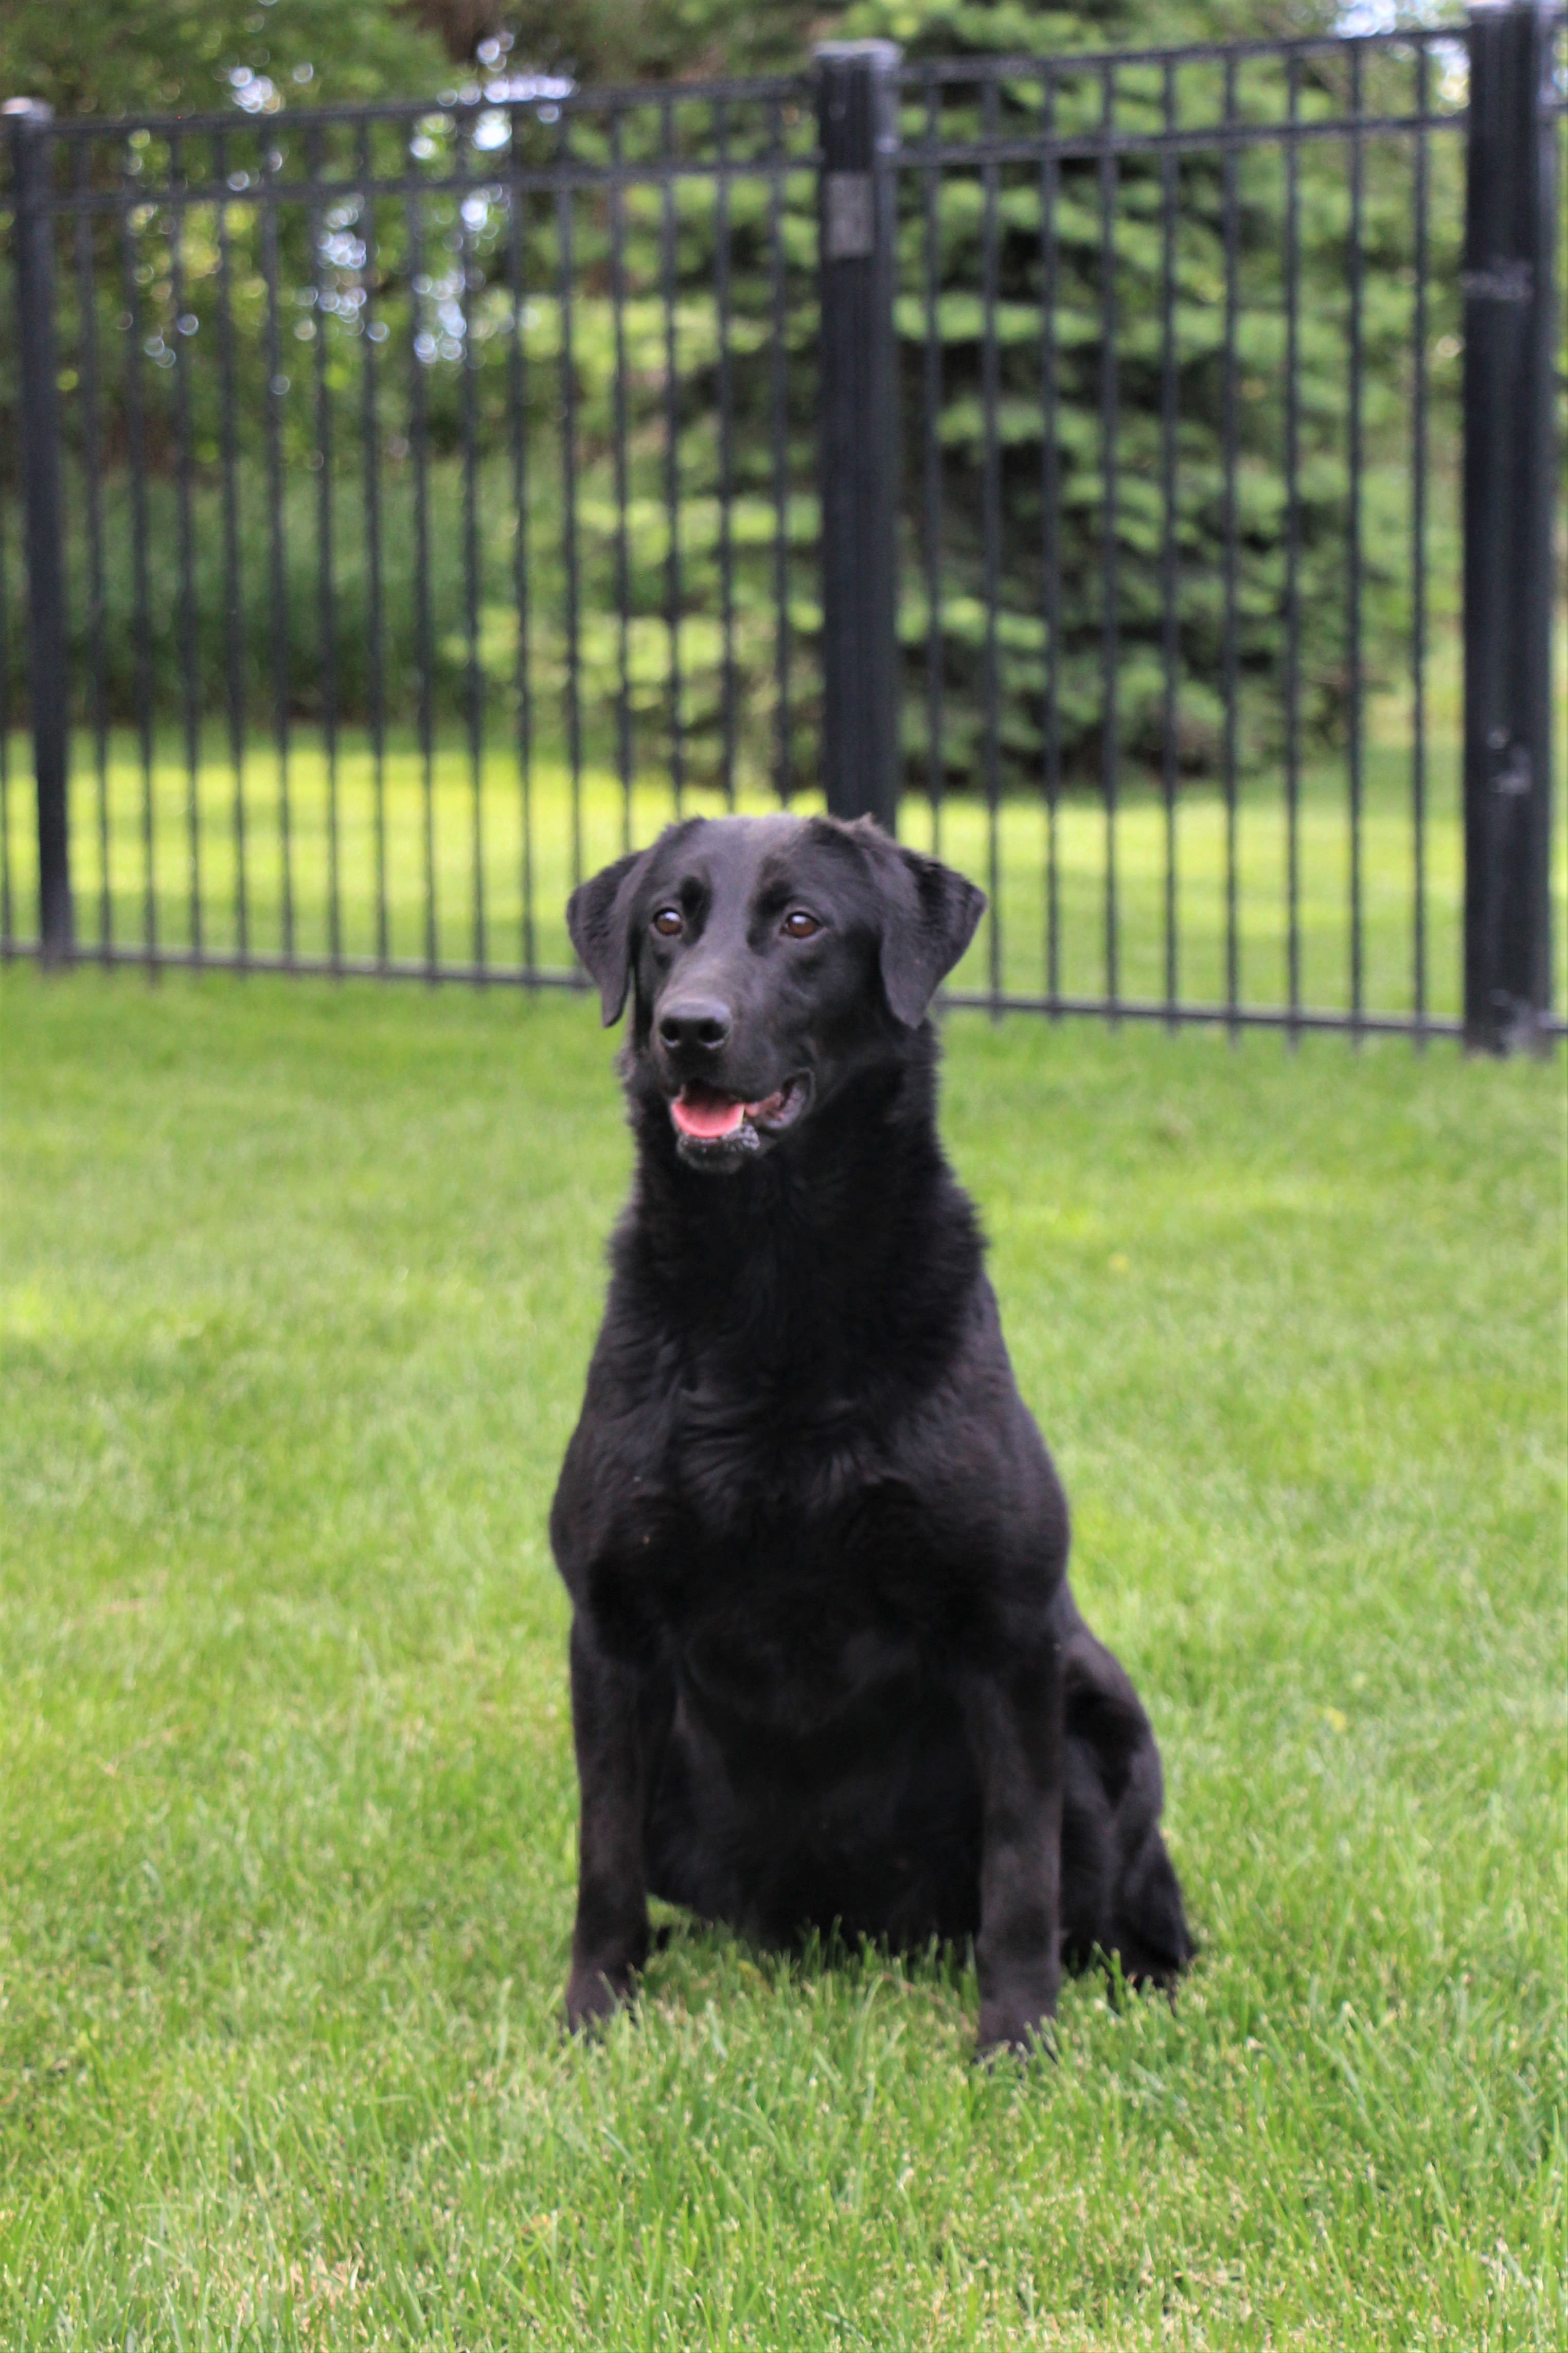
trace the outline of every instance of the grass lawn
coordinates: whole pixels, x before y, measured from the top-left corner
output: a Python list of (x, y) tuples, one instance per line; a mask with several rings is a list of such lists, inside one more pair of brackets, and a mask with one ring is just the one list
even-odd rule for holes
[(1077, 1982), (1063, 2000), (1059, 2061), (974, 2067), (973, 1977), (960, 1965), (790, 1967), (684, 1929), (651, 1967), (641, 2010), (591, 2045), (560, 2033), (575, 1835), (562, 1605), (544, 1518), (599, 1309), (602, 1247), (628, 1164), (603, 1038), (584, 1001), (384, 987), (11, 971), (4, 976), (5, 1545), (0, 1609), (0, 2345), (31, 2348), (685, 2348), (1559, 2347), (1565, 2341), (1563, 1071), (1404, 1047), (1149, 1035), (952, 1018), (945, 1125), (984, 1214), (1015, 1360), (1074, 1499), (1079, 1596), (1140, 1682), (1167, 1758), (1170, 1837), (1205, 1951), (1175, 2009)]
[[(174, 740), (160, 736), (145, 779), (131, 735), (112, 734), (100, 799), (89, 739), (75, 743), (71, 849), (78, 941), (88, 954), (106, 939), (130, 952), (153, 935), (164, 949), (233, 954), (243, 936), (250, 954), (277, 957), (289, 942), (301, 958), (392, 959), (570, 969), (563, 905), (574, 877), (654, 837), (675, 811), (668, 776), (642, 773), (627, 803), (612, 776), (590, 767), (575, 797), (560, 760), (537, 761), (525, 800), (512, 750), (492, 741), (475, 785), (460, 748), (444, 737), (432, 763), (428, 800), (417, 752), (401, 737), (388, 752), (380, 789), (363, 734), (346, 731), (333, 787), (315, 730), (297, 730), (289, 771), (287, 825), (273, 747), (251, 741), (237, 786), (211, 725), (194, 784)], [(1164, 1000), (1167, 921), (1173, 923), (1176, 992), (1186, 1004), (1224, 1005), (1227, 986), (1227, 819), (1214, 780), (1184, 778), (1169, 839), (1164, 808), (1145, 775), (1130, 769), (1123, 800), (1110, 826), (1094, 794), (1064, 797), (1053, 837), (1038, 795), (1011, 795), (1000, 805), (994, 851), (984, 801), (974, 794), (950, 794), (938, 814), (916, 793), (901, 802), (900, 830), (918, 848), (936, 847), (986, 887), (994, 905), (955, 980), (962, 988), (1046, 994), (1054, 874), (1058, 987), (1067, 997), (1107, 995), (1106, 910), (1116, 903), (1118, 993), (1125, 999)], [(1408, 744), (1381, 702), (1373, 710), (1356, 853), (1342, 762), (1320, 761), (1304, 770), (1296, 834), (1297, 949), (1300, 1004), (1327, 1011), (1352, 1004), (1352, 871), (1358, 871), (1362, 1005), (1377, 1014), (1415, 1008), (1416, 855)], [(1258, 1009), (1289, 1003), (1290, 838), (1281, 775), (1249, 777), (1236, 816), (1236, 956), (1239, 1002)], [(1426, 774), (1422, 962), (1426, 1012), (1451, 1019), (1460, 1008), (1462, 860), (1456, 734), (1447, 724), (1432, 744)], [(22, 940), (37, 938), (36, 820), (26, 747), (14, 738), (0, 913)], [(1558, 828), (1552, 860), (1556, 1003), (1568, 999), (1568, 828)], [(752, 782), (740, 795), (747, 809), (776, 807), (772, 794)], [(717, 793), (688, 792), (688, 813), (721, 811)]]

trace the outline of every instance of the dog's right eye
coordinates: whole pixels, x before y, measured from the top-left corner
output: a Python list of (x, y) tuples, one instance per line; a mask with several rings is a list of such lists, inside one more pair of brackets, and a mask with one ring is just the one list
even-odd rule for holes
[(679, 936), (684, 928), (682, 917), (679, 910), (673, 907), (665, 907), (657, 912), (652, 918), (652, 927), (657, 934), (666, 937)]

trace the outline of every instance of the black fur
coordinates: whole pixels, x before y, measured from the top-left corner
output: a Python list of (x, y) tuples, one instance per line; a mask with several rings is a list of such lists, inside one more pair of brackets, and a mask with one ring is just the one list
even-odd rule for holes
[[(610, 1299), (551, 1517), (555, 1556), (573, 1599), (572, 1686), (582, 1797), (581, 1878), (567, 2013), (581, 2024), (625, 1996), (647, 1951), (649, 1892), (773, 1943), (814, 1926), (917, 1948), (931, 1938), (976, 1940), (982, 2048), (1024, 2044), (1053, 2010), (1060, 1966), (1115, 1953), (1127, 1978), (1171, 1983), (1194, 1949), (1158, 1825), (1163, 1781), (1153, 1735), (1127, 1675), (1082, 1622), (1066, 1580), (1067, 1505), (1044, 1444), (1016, 1388), (972, 1207), (947, 1166), (936, 1132), (931, 993), (968, 944), (984, 902), (964, 880), (861, 824), (785, 818), (690, 821), (579, 889), (568, 909), (572, 934), (613, 1021), (632, 992), (632, 1029), (621, 1061), (638, 1154), (634, 1190), (614, 1241)], [(673, 1101), (754, 1105), (736, 1134), (714, 1139), (677, 1132)]]

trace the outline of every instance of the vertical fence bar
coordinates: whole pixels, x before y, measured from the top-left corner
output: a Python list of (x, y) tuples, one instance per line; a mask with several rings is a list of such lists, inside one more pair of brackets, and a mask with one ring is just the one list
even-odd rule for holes
[(611, 299), (614, 338), (613, 440), (616, 512), (615, 567), (618, 664), (616, 703), (616, 754), (622, 798), (622, 852), (630, 853), (633, 839), (633, 756), (630, 681), (630, 572), (628, 533), (628, 431), (626, 319), (625, 191), (620, 176), (624, 124), (618, 110), (609, 120), (612, 180), (608, 193)]
[(10, 120), (15, 213), (16, 296), (29, 610), (29, 691), (34, 744), (39, 873), (39, 950), (43, 963), (58, 965), (69, 960), (74, 944), (68, 837), (68, 695), (58, 375), (55, 347), (53, 223), (49, 209), (52, 109), (39, 100), (10, 100), (5, 107)]
[(769, 413), (773, 519), (774, 681), (775, 792), (786, 807), (793, 790), (792, 634), (789, 597), (790, 588), (787, 374), (787, 312), (784, 225), (786, 154), (783, 103), (773, 100), (771, 121), (773, 161), (769, 194), (770, 342)]
[(1226, 999), (1232, 1041), (1240, 1034), (1236, 1021), (1240, 990), (1238, 918), (1238, 651), (1237, 367), (1239, 231), (1237, 147), (1231, 135), (1236, 121), (1236, 58), (1228, 54), (1225, 60), (1225, 136), (1222, 164), (1222, 235), (1224, 256), (1224, 322), (1222, 405), (1223, 474), (1223, 601), (1222, 642), (1223, 752), (1225, 820), (1225, 923)]
[[(999, 166), (988, 158), (982, 169), (982, 547), (984, 617), (984, 775), (988, 840), (988, 982), (993, 1018), (999, 1018), (1004, 975), (1003, 915), (1001, 899), (1001, 689), (998, 640), (1002, 528), (999, 426), (1000, 378), (997, 331), (998, 261), (997, 210)], [(984, 138), (988, 148), (995, 143), (998, 93), (994, 76), (987, 76), (984, 88)]]
[[(923, 549), (927, 618), (924, 683), (927, 743), (927, 791), (931, 807), (933, 853), (941, 856), (943, 789), (943, 712), (944, 656), (942, 604), (942, 475), (941, 433), (942, 372), (940, 324), (940, 168), (928, 161), (922, 172), (924, 296), (923, 403)], [(941, 121), (941, 82), (930, 69), (925, 75), (925, 144), (933, 150), (939, 142)]]
[(15, 942), (10, 833), (10, 733), (11, 728), (10, 658), (11, 638), (8, 569), (9, 561), (4, 496), (0, 494), (0, 958), (9, 961), (15, 950)]
[(1287, 994), (1289, 1041), (1299, 1044), (1300, 997), (1300, 571), (1301, 533), (1300, 483), (1300, 58), (1292, 52), (1288, 64), (1288, 127), (1286, 149), (1286, 248), (1285, 469), (1286, 487), (1285, 645), (1285, 767), (1287, 850)]
[(199, 799), (200, 725), (192, 474), (188, 335), (195, 330), (195, 320), (185, 311), (184, 254), (185, 218), (184, 143), (176, 135), (170, 141), (170, 286), (174, 315), (174, 406), (178, 558), (178, 604), (183, 732), (186, 775), (186, 831), (189, 948), (195, 960), (202, 955), (201, 834)]
[(661, 107), (662, 157), (665, 167), (661, 188), (660, 284), (664, 332), (664, 406), (665, 619), (668, 670), (667, 693), (671, 788), (675, 816), (681, 816), (686, 778), (680, 628), (682, 600), (680, 556), (679, 470), (679, 397), (676, 308), (677, 251), (672, 104), (667, 98)]
[[(482, 978), (486, 961), (482, 759), (484, 720), (483, 679), (479, 657), (480, 552), (478, 514), (478, 369), (473, 299), (479, 267), (468, 209), (471, 197), (460, 192), (457, 259), (460, 273), (461, 357), (461, 443), (466, 729), (470, 786), (471, 853), (471, 959), (477, 974)], [(457, 134), (463, 182), (469, 178), (473, 117), (459, 117)]]
[(521, 164), (518, 137), (525, 117), (514, 111), (511, 117), (510, 152), (514, 175), (509, 190), (508, 263), (511, 301), (511, 328), (508, 346), (508, 386), (512, 507), (514, 518), (512, 588), (518, 645), (513, 681), (521, 823), (521, 947), (524, 974), (531, 980), (537, 970), (534, 913), (531, 683), (529, 653), (530, 607), (528, 507), (530, 481), (527, 449), (525, 322), (524, 190), (518, 176)]
[(265, 421), (269, 573), (269, 614), (277, 804), (279, 838), (281, 946), (285, 962), (292, 962), (295, 946), (290, 778), (289, 675), (281, 406), (290, 385), (282, 370), (279, 312), (277, 198), (278, 149), (268, 152), (261, 192), (260, 245), (266, 307), (265, 357), (267, 375)]
[[(1179, 165), (1173, 144), (1166, 143), (1161, 154), (1162, 259), (1161, 264), (1161, 463), (1163, 519), (1161, 572), (1163, 649), (1162, 786), (1164, 811), (1164, 995), (1168, 1027), (1175, 1028), (1178, 987), (1177, 902), (1177, 814), (1179, 656), (1178, 593), (1178, 447), (1179, 385), (1176, 325), (1176, 213)], [(1173, 140), (1177, 122), (1175, 71), (1167, 61), (1163, 84), (1163, 124), (1167, 142)]]
[(1060, 166), (1055, 146), (1057, 84), (1047, 66), (1042, 90), (1043, 132), (1047, 143), (1041, 165), (1041, 272), (1042, 528), (1042, 591), (1047, 638), (1043, 724), (1047, 840), (1045, 932), (1047, 1000), (1056, 1011), (1060, 996), (1060, 906), (1058, 828), (1061, 775), (1060, 752), (1060, 465), (1058, 432), (1057, 310), (1058, 273), (1057, 207)]
[(311, 194), (305, 217), (310, 245), (310, 282), (315, 365), (315, 444), (311, 454), (317, 479), (317, 606), (321, 670), (321, 729), (326, 786), (328, 951), (331, 966), (341, 969), (342, 950), (340, 854), (339, 767), (334, 528), (332, 409), (327, 336), (325, 227), (321, 194), (322, 155), (320, 132), (313, 127), (307, 132), (305, 153)]
[(1348, 745), (1350, 818), (1350, 976), (1352, 1027), (1359, 1043), (1363, 1006), (1363, 653), (1362, 623), (1363, 426), (1363, 262), (1364, 145), (1359, 122), (1363, 103), (1363, 46), (1357, 41), (1351, 47), (1352, 126), (1350, 136), (1348, 466), (1349, 470), (1346, 593)]
[(8, 961), (16, 951), (10, 831), (11, 641), (8, 536), (6, 525), (6, 500), (0, 486), (0, 957)]
[(92, 147), (83, 140), (77, 148), (75, 190), (79, 204), (75, 231), (82, 418), (82, 470), (87, 535), (89, 654), (91, 665), (91, 714), (96, 786), (100, 897), (98, 947), (106, 959), (112, 944), (106, 666), (101, 411), (100, 396), (97, 299), (92, 215), (88, 203)]
[[(227, 206), (221, 194), (217, 204), (219, 387), (219, 452), (221, 473), (226, 696), (229, 756), (232, 775), (232, 827), (235, 863), (234, 906), (236, 955), (242, 967), (249, 957), (245, 786), (245, 712), (243, 612), (241, 600), (231, 240)], [(215, 168), (221, 185), (229, 186), (227, 142), (220, 133), (215, 142)], [(247, 184), (244, 176), (236, 175), (241, 187)]]
[(409, 286), (410, 447), (413, 466), (416, 715), (420, 770), (425, 899), (424, 923), (425, 968), (428, 979), (436, 978), (438, 944), (434, 791), (433, 701), (433, 629), (430, 595), (426, 396), (421, 284), (425, 277), (423, 195), (416, 190), (406, 197), (406, 247)]
[(1100, 554), (1102, 731), (1101, 759), (1105, 858), (1104, 901), (1106, 997), (1113, 1020), (1120, 991), (1117, 851), (1117, 815), (1119, 783), (1120, 671), (1118, 411), (1119, 406), (1115, 226), (1119, 163), (1111, 142), (1115, 125), (1115, 67), (1102, 69), (1100, 177), (1100, 459), (1102, 510)]
[(383, 660), (382, 533), (376, 349), (387, 335), (386, 326), (375, 316), (375, 298), (379, 284), (375, 199), (369, 192), (374, 172), (368, 125), (361, 125), (355, 159), (362, 185), (363, 261), (361, 278), (361, 427), (365, 547), (368, 722), (372, 763), (376, 963), (384, 968), (389, 954), (386, 850), (384, 691)]
[(1543, 1041), (1551, 1001), (1549, 865), (1550, 828), (1552, 528), (1555, 497), (1552, 441), (1554, 243), (1557, 227), (1554, 121), (1547, 107), (1552, 39), (1547, 11), (1527, 5), (1472, 7), (1464, 295), (1464, 559), (1465, 1039), (1471, 1049), (1499, 1052)]
[(139, 292), (130, 191), (124, 190), (120, 209), (121, 286), (126, 340), (124, 388), (127, 460), (131, 517), (135, 699), (141, 774), (143, 888), (143, 955), (152, 970), (158, 944), (153, 751), (153, 684), (147, 544), (146, 469)]
[(820, 44), (815, 52), (819, 142), (820, 469), (823, 610), (823, 771), (829, 809), (845, 818), (868, 812), (891, 833), (896, 828), (900, 775), (896, 544), (900, 447), (893, 309), (896, 212), (892, 162), (898, 147), (897, 69), (901, 52), (889, 41)]
[(573, 190), (569, 176), (571, 114), (563, 109), (560, 120), (557, 162), (562, 173), (556, 188), (558, 352), (563, 513), (562, 523), (565, 632), (564, 710), (571, 802), (571, 881), (575, 889), (583, 873), (582, 792), (582, 717), (580, 664), (580, 587), (577, 502), (577, 394), (573, 322), (574, 279)]
[(1430, 58), (1427, 42), (1421, 40), (1415, 53), (1416, 105), (1419, 117), (1413, 163), (1414, 261), (1415, 280), (1412, 325), (1413, 378), (1411, 490), (1411, 632), (1410, 648), (1412, 712), (1411, 816), (1412, 823), (1412, 1000), (1417, 1046), (1425, 1042), (1426, 1008), (1426, 744), (1427, 385), (1428, 156), (1426, 118), (1429, 106)]
[(721, 98), (715, 105), (718, 173), (715, 193), (715, 295), (718, 351), (719, 526), (719, 577), (721, 647), (721, 709), (722, 786), (727, 805), (733, 808), (735, 790), (736, 723), (732, 512), (733, 461), (730, 186), (728, 175), (728, 108)]
[(484, 681), (479, 670), (479, 486), (478, 482), (478, 369), (472, 325), (472, 294), (479, 269), (468, 215), (472, 114), (456, 117), (456, 158), (458, 162), (458, 217), (456, 221), (456, 264), (458, 268), (458, 313), (463, 321), (461, 367), (461, 467), (463, 473), (463, 723), (468, 740), (468, 940), (476, 977), (484, 977)]

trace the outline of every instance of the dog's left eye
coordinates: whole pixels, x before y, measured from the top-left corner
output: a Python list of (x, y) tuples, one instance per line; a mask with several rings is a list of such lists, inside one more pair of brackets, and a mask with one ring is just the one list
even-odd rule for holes
[(812, 936), (823, 928), (818, 919), (804, 909), (793, 909), (784, 918), (781, 928), (785, 934), (795, 939), (805, 939)]

